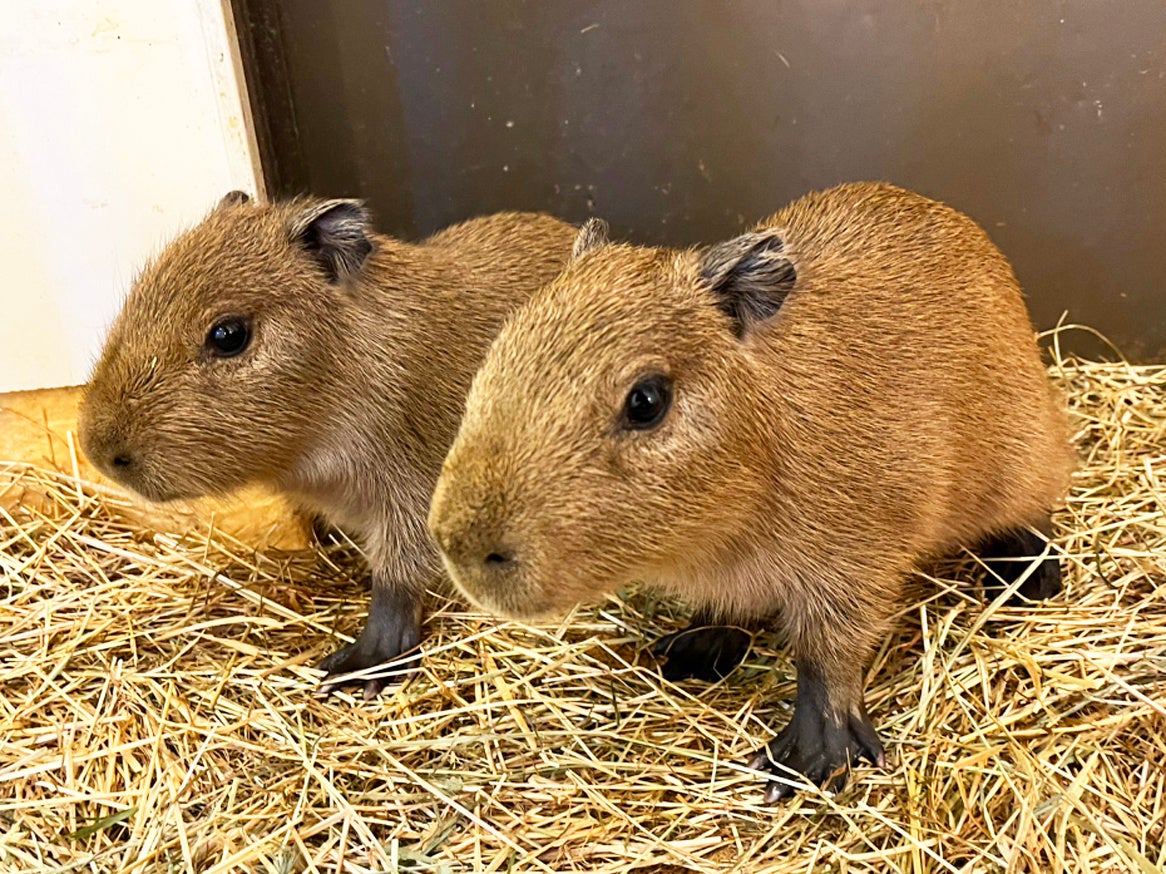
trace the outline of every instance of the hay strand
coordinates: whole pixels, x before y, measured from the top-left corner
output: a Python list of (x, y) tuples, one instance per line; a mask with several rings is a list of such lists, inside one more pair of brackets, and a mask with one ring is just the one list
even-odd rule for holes
[(0, 871), (234, 872), (515, 871), (884, 871), (1153, 872), (1166, 865), (1166, 368), (1059, 359), (1051, 371), (1070, 396), (1084, 465), (1058, 526), (1069, 586), (1062, 598), (1023, 610), (981, 597), (971, 560), (952, 562), (918, 583), (897, 633), (882, 646), (871, 669), (867, 702), (892, 757), (885, 772), (864, 767), (837, 797), (809, 791), (778, 807), (761, 804), (761, 780), (740, 764), (789, 717), (793, 671), (776, 639), (762, 635), (743, 668), (716, 685), (664, 683), (648, 651), (651, 639), (678, 627), (679, 606), (639, 592), (537, 627), (501, 622), (443, 601), (428, 618), (423, 669), (396, 691), (368, 704), (347, 693), (325, 702), (312, 694), (320, 675), (311, 666), (358, 627), (366, 603), (350, 551), (259, 552), (217, 530), (180, 536), (141, 529), (123, 513), (118, 497), (82, 481), (71, 441), (65, 472), (14, 463), (0, 466), (0, 496), (37, 496), (0, 506)]

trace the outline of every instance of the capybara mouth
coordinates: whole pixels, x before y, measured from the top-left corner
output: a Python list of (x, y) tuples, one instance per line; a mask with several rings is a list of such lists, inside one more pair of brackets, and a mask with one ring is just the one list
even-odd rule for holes
[(192, 490), (185, 490), (147, 478), (120, 477), (110, 476), (115, 482), (139, 496), (151, 502), (160, 504), (183, 500), (188, 500), (200, 497), (199, 493)]
[(169, 476), (158, 476), (153, 465), (149, 464), (145, 458), (137, 456), (133, 464), (123, 465), (112, 463), (108, 460), (93, 462), (104, 475), (119, 486), (148, 501), (161, 504), (182, 500), (190, 500), (209, 494), (206, 490), (184, 487)]
[(442, 552), (442, 558), (449, 576), (460, 593), (476, 607), (486, 612), (519, 620), (535, 620), (553, 615), (569, 606), (556, 604), (540, 589), (522, 579), (524, 571), (514, 571), (507, 579), (488, 582), (482, 579), (482, 571), (461, 567)]

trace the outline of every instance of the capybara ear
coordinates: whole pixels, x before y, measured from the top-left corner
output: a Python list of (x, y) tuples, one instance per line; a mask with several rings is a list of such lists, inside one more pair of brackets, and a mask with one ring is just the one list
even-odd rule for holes
[(744, 234), (711, 247), (703, 254), (700, 264), (700, 277), (714, 295), (718, 307), (731, 318), (735, 335), (741, 339), (752, 326), (773, 317), (782, 306), (787, 295), (793, 290), (797, 276), (795, 266), (784, 253), (784, 242), (776, 230), (763, 230)]
[(600, 218), (592, 217), (586, 221), (580, 230), (574, 242), (571, 256), (572, 260), (577, 259), (586, 253), (609, 243), (608, 234), (608, 224)]
[(248, 193), (240, 190), (234, 190), (227, 193), (219, 202), (217, 208), (221, 209), (250, 203), (252, 199)]
[(325, 271), (330, 282), (338, 283), (353, 277), (359, 273), (373, 246), (369, 239), (371, 219), (362, 200), (334, 199), (312, 203), (292, 218), (290, 227), (291, 239), (315, 259)]

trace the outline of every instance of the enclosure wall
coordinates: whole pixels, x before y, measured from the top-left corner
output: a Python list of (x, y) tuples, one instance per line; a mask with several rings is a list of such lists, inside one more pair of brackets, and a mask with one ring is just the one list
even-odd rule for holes
[(977, 218), (1014, 261), (1040, 327), (1051, 327), (1064, 311), (1107, 332), (1130, 356), (1151, 357), (1166, 353), (1166, 304), (1160, 289), (1166, 257), (1166, 5), (1156, 0), (1037, 0), (1019, 3), (734, 0), (730, 2), (655, 0), (583, 2), (372, 0), (234, 0), (261, 118), (267, 170), (275, 191), (366, 195), (386, 231), (421, 235), (469, 215), (506, 208), (546, 209), (577, 221), (594, 212), (608, 219), (617, 234), (642, 241), (684, 244), (725, 237), (809, 189), (853, 179), (885, 178), (950, 202)]

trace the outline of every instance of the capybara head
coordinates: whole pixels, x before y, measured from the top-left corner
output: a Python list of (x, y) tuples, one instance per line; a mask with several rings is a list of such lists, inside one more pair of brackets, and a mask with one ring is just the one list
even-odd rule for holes
[(753, 232), (700, 252), (646, 249), (606, 242), (601, 223), (591, 222), (580, 233), (572, 260), (560, 277), (515, 313), (500, 332), (474, 381), (459, 434), (446, 459), (431, 507), (429, 524), (453, 578), (467, 596), (488, 609), (515, 616), (536, 616), (613, 591), (633, 580), (664, 582), (708, 561), (749, 522), (766, 487), (755, 466), (771, 437), (761, 438), (753, 410), (765, 402), (764, 386), (750, 376), (753, 329), (775, 315), (796, 277), (776, 232)]
[(307, 199), (264, 205), (253, 204), (243, 193), (232, 192), (197, 226), (177, 238), (139, 275), (111, 332), (81, 404), (80, 433), (85, 453), (106, 475), (150, 499), (165, 500), (228, 492), (252, 480), (276, 478), (311, 445), (318, 421), (331, 409), (330, 360), (343, 355), (348, 329), (342, 299), (355, 291), (362, 266), (373, 247), (367, 212), (358, 201)]

